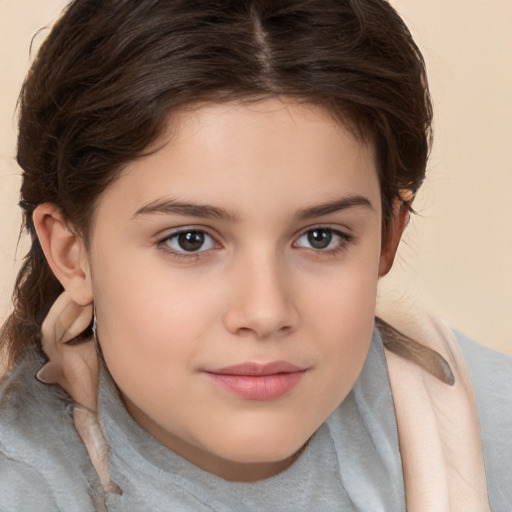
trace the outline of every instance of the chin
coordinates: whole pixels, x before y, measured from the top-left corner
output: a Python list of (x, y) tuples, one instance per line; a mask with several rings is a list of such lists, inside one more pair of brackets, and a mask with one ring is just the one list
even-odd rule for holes
[(234, 436), (226, 440), (223, 446), (216, 446), (214, 452), (218, 456), (222, 458), (236, 463), (245, 464), (254, 464), (275, 463), (286, 460), (293, 456), (302, 449), (309, 439), (311, 435), (303, 436), (296, 438), (292, 437), (288, 434), (282, 434), (275, 436), (259, 436), (235, 438)]

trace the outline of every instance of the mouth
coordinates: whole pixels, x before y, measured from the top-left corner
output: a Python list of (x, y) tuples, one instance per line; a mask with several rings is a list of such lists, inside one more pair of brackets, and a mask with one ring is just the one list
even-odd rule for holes
[(246, 399), (264, 401), (277, 399), (285, 395), (298, 385), (307, 370), (286, 361), (276, 361), (264, 364), (249, 362), (213, 370), (204, 371), (208, 378), (214, 383), (230, 393)]

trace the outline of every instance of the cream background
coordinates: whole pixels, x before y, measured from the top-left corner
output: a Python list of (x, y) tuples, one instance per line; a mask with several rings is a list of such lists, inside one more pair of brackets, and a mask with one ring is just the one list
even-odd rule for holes
[[(428, 179), (415, 205), (420, 214), (411, 222), (392, 273), (381, 284), (381, 296), (393, 295), (409, 303), (418, 302), (445, 318), (450, 324), (484, 344), (512, 354), (512, 182), (512, 63), (512, 1), (506, 0), (391, 0), (393, 4), (404, 17), (426, 57), (435, 109), (435, 145), (430, 162)], [(15, 103), (29, 60), (31, 38), (39, 29), (52, 22), (66, 2), (62, 0), (0, 0), (0, 219), (0, 321), (5, 318), (9, 310), (9, 299), (17, 269), (26, 247), (26, 240), (22, 239), (16, 252), (21, 217), (18, 211), (19, 170), (15, 162)], [(44, 31), (35, 40), (35, 48), (44, 36)]]

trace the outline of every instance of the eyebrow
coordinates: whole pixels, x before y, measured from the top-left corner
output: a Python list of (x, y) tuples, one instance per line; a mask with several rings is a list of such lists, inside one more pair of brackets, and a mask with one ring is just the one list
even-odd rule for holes
[[(234, 222), (240, 220), (237, 214), (215, 206), (182, 202), (172, 199), (165, 198), (153, 201), (139, 208), (132, 216), (132, 219), (142, 215), (164, 214), (165, 215), (175, 215), (223, 220)], [(355, 207), (364, 207), (373, 210), (373, 207), (369, 199), (363, 196), (350, 196), (301, 209), (297, 212), (296, 217), (301, 220), (309, 219), (333, 213)]]
[(355, 207), (363, 207), (372, 210), (374, 209), (369, 199), (363, 196), (357, 195), (359, 196), (350, 196), (335, 200), (322, 204), (309, 207), (299, 210), (297, 217), (302, 220), (304, 220), (329, 214)]
[(160, 214), (171, 215), (176, 215), (233, 221), (237, 221), (239, 216), (234, 213), (228, 211), (214, 206), (181, 202), (173, 199), (166, 198), (151, 202), (138, 209), (134, 214), (132, 218), (142, 215)]

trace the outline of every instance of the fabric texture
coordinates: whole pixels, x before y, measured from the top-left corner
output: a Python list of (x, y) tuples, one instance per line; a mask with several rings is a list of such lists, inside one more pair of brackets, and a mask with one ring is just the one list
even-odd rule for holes
[(489, 512), (489, 506), (480, 430), (476, 401), (466, 363), (453, 332), (437, 319), (424, 314), (423, 321), (415, 324), (415, 332), (411, 333), (411, 338), (420, 343), (421, 350), (428, 347), (445, 360), (450, 368), (449, 378), (443, 380), (420, 366), (386, 349), (386, 355), (397, 420), (408, 510), (416, 512), (448, 512), (452, 510), (463, 510), (467, 512)]
[[(228, 482), (199, 469), (166, 448), (136, 424), (124, 407), (107, 371), (101, 372), (99, 414), (111, 448), (111, 479), (123, 489), (123, 495), (108, 494), (104, 503), (109, 511), (193, 511), (235, 511), (254, 510), (293, 511), (309, 510), (386, 511), (400, 512), (407, 509), (395, 411), (389, 383), (385, 355), (379, 333), (376, 329), (363, 371), (350, 394), (314, 435), (303, 452), (290, 468), (274, 477), (251, 483)], [(29, 358), (3, 383), (0, 395), (0, 511), (55, 511), (78, 512), (102, 509), (101, 483), (72, 424), (70, 399), (56, 387), (42, 384), (32, 378), (42, 362), (34, 356)], [(461, 335), (456, 334), (466, 361), (474, 388), (482, 432), (482, 443), (490, 507), (493, 512), (509, 512), (512, 508), (512, 359), (479, 346)]]

